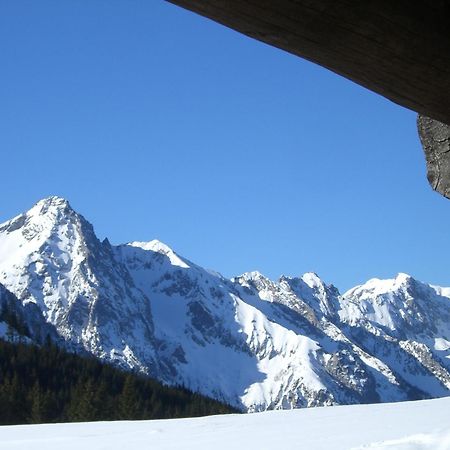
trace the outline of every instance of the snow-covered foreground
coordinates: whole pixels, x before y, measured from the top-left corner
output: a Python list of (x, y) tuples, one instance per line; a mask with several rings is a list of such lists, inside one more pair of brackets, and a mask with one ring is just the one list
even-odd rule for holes
[(162, 450), (225, 450), (254, 448), (260, 450), (280, 448), (313, 450), (318, 449), (379, 449), (414, 450), (421, 449), (450, 450), (450, 398), (389, 404), (340, 406), (248, 414), (186, 419), (145, 421), (12, 426), (0, 427), (0, 449), (17, 450), (123, 450), (143, 449)]

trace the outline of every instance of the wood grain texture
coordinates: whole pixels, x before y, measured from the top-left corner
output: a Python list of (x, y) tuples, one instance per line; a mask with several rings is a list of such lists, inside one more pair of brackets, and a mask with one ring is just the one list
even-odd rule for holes
[(325, 67), (389, 99), (398, 104), (445, 123), (450, 123), (450, 1), (443, 0), (226, 0), (167, 0), (173, 3), (193, 11), (256, 39), (287, 51)]

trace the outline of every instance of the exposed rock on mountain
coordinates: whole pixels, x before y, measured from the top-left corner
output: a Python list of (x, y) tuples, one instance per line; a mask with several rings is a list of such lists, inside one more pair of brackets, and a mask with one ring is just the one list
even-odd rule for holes
[(372, 280), (341, 295), (335, 286), (325, 284), (316, 274), (309, 273), (297, 278), (282, 277), (275, 283), (257, 272), (250, 272), (230, 280), (190, 262), (159, 241), (139, 242), (116, 246), (98, 240), (91, 225), (62, 198), (52, 197), (39, 202), (28, 212), (0, 225), (0, 281), (14, 296), (18, 305), (37, 311), (28, 317), (30, 323), (40, 320), (56, 331), (53, 338), (74, 351), (86, 351), (103, 360), (151, 375), (168, 384), (181, 384), (250, 412), (268, 409), (399, 400), (444, 396), (450, 394), (450, 291), (421, 283), (406, 275), (400, 275), (393, 280)]

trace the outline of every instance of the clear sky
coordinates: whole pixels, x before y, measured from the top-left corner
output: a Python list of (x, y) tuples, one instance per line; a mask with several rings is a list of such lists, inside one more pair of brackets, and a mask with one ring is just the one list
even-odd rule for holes
[(0, 222), (29, 208), (38, 200), (51, 194), (66, 197), (94, 226), (100, 238), (108, 237), (114, 243), (158, 238), (189, 259), (229, 276), (256, 269), (272, 278), (312, 271), (343, 290), (373, 277), (390, 277), (404, 271), (424, 281), (450, 286), (450, 274), (448, 269), (450, 202), (432, 191), (426, 182), (424, 158), (417, 135), (415, 114), (322, 68), (254, 40), (160, 0), (0, 0)]

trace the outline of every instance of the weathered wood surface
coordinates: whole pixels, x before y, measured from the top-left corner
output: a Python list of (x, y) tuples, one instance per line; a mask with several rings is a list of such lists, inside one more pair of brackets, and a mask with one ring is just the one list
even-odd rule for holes
[(254, 38), (280, 48), (325, 67), (403, 106), (445, 123), (450, 123), (450, 0), (226, 0), (167, 0), (173, 3), (205, 16)]

